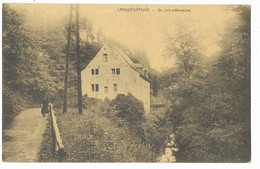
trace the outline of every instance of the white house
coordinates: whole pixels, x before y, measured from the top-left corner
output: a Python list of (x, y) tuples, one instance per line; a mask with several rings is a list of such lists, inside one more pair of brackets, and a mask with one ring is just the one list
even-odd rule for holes
[(147, 77), (147, 72), (141, 64), (137, 64), (133, 63), (129, 57), (114, 44), (111, 42), (106, 42), (102, 48), (87, 66), (81, 73), (82, 79), (82, 93), (83, 95), (87, 94), (89, 98), (90, 97), (102, 99), (108, 98), (111, 99), (115, 98), (119, 94), (126, 94), (130, 93), (138, 99), (142, 101), (144, 105), (145, 112), (150, 112), (150, 83)]

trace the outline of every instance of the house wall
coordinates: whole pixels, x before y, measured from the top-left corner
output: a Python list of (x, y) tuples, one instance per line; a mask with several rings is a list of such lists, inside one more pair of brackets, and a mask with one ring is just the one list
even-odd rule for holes
[[(127, 63), (118, 50), (112, 47), (107, 44), (105, 44), (96, 56), (82, 72), (82, 93), (88, 95), (88, 97), (92, 97), (101, 99), (105, 99), (106, 97), (110, 99), (114, 99), (118, 94), (123, 94), (127, 95), (129, 92), (135, 96), (139, 100), (143, 101), (145, 110), (146, 112), (150, 112), (150, 83), (139, 76), (139, 73), (137, 72)], [(92, 91), (91, 84), (99, 84), (99, 92)], [(112, 68), (120, 68), (120, 74), (112, 74)], [(91, 75), (91, 69), (99, 69), (99, 75)], [(103, 54), (105, 53), (108, 54), (108, 58), (107, 62), (104, 62)], [(114, 91), (113, 84), (117, 84), (117, 91)], [(108, 89), (106, 93), (105, 89), (105, 85)]]

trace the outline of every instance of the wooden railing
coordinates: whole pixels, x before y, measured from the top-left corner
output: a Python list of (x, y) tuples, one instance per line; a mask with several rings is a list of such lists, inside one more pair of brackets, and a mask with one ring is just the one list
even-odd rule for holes
[(66, 158), (67, 154), (64, 147), (62, 143), (62, 140), (60, 136), (59, 128), (58, 128), (56, 116), (53, 109), (53, 104), (50, 104), (50, 108), (51, 124), (52, 146), (52, 152), (54, 156), (56, 156), (58, 161), (62, 161)]

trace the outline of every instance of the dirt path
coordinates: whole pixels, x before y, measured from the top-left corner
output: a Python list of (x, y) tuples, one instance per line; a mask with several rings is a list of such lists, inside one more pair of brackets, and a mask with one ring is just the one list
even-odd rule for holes
[(21, 112), (14, 120), (9, 130), (3, 130), (3, 141), (2, 145), (3, 161), (8, 162), (38, 162), (38, 152), (40, 151), (41, 143), (43, 136), (43, 134), (46, 128), (47, 122), (47, 117), (42, 117), (40, 108), (32, 108)]

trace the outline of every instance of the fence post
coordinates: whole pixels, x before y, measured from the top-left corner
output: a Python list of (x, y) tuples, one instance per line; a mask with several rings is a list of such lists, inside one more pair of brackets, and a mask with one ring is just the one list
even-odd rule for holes
[(51, 124), (51, 130), (52, 146), (51, 144), (52, 152), (53, 156), (56, 156), (58, 161), (62, 161), (66, 158), (67, 154), (65, 151), (60, 135), (60, 133), (57, 124), (56, 117), (53, 110), (53, 106), (54, 105), (50, 104), (50, 108)]
[(50, 103), (49, 108), (50, 108), (49, 111), (50, 109), (51, 124), (51, 140), (52, 138), (51, 143), (51, 151), (53, 156), (57, 155), (56, 154), (56, 139), (53, 125), (52, 110), (52, 106)]

